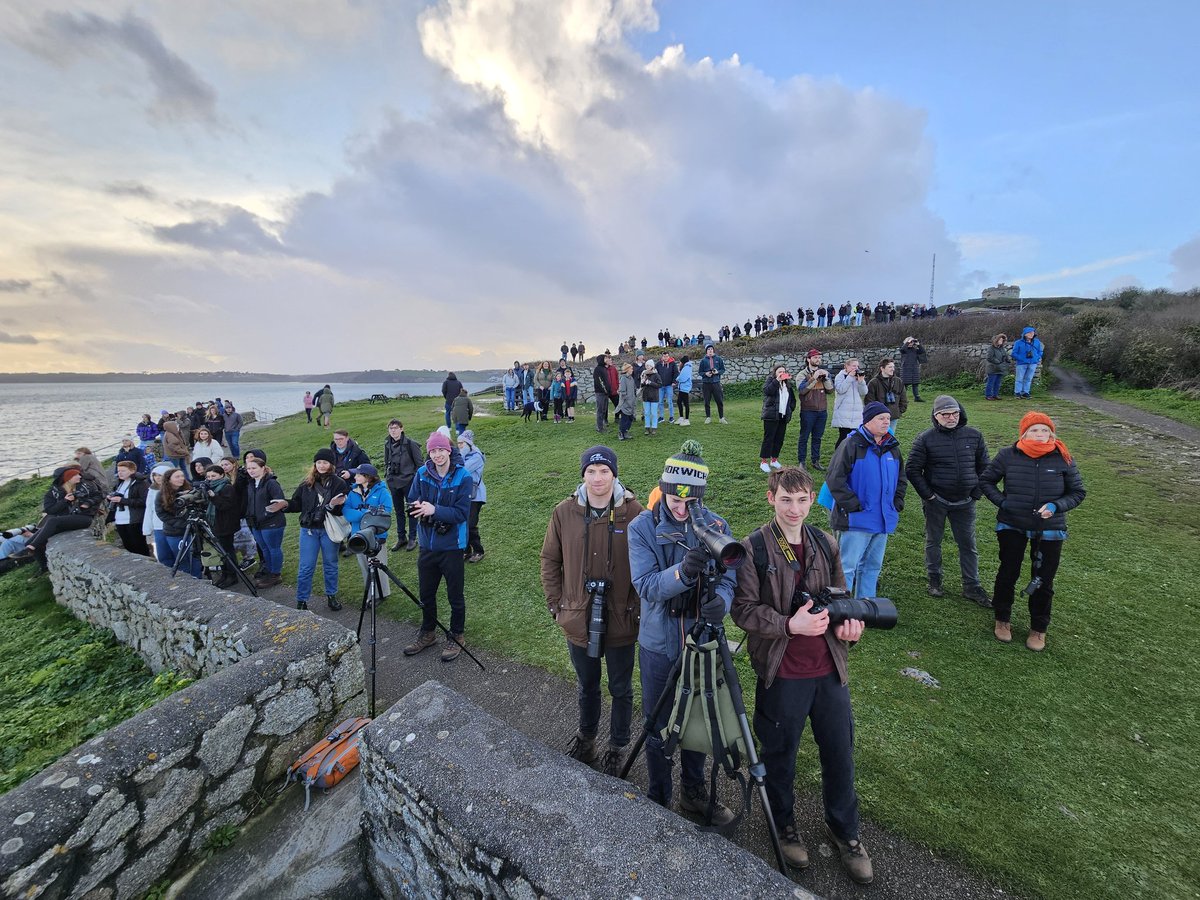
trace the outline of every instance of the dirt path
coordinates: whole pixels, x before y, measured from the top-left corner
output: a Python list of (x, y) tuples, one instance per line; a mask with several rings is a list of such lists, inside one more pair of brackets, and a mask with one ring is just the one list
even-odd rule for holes
[(1200, 429), (1140, 409), (1136, 407), (1099, 398), (1088, 383), (1079, 373), (1056, 366), (1051, 366), (1050, 370), (1056, 380), (1050, 393), (1057, 398), (1077, 403), (1118, 419), (1127, 424), (1141, 427), (1160, 435), (1170, 436), (1190, 444), (1193, 450), (1200, 452)]

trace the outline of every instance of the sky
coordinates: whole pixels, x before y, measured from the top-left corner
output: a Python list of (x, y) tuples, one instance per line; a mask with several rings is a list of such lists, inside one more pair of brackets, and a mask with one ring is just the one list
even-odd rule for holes
[(364, 368), (486, 368), (553, 355), (560, 344), (583, 340), (591, 352), (667, 327), (682, 334), (827, 300), (927, 302), (936, 253), (935, 303), (952, 304), (999, 282), (1021, 285), (1023, 296), (1098, 296), (1130, 286), (1187, 290), (1200, 286), (1200, 100), (1191, 63), (1200, 5), (1178, 2), (935, 3), (684, 0), (248, 0), (0, 3), (0, 371), (331, 371)]

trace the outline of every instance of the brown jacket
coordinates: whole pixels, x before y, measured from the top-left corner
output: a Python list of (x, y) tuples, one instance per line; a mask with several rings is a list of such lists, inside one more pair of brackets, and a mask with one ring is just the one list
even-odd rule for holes
[(805, 365), (797, 375), (797, 381), (803, 383), (796, 389), (799, 396), (800, 410), (805, 411), (826, 411), (828, 407), (828, 395), (833, 393), (835, 389), (833, 374), (820, 382), (813, 378), (813, 373), (825, 367), (820, 367), (816, 370), (811, 370)]
[[(748, 649), (753, 668), (766, 687), (770, 687), (782, 662), (788, 641), (786, 625), (795, 583), (794, 574), (773, 535), (769, 523), (758, 529), (767, 545), (767, 574), (761, 587), (753, 559), (753, 547), (748, 537), (741, 542), (747, 552), (746, 563), (738, 569), (738, 582), (730, 614), (734, 622), (747, 632)], [(811, 594), (826, 586), (846, 588), (837, 542), (827, 533), (822, 531), (829, 553), (830, 564), (818, 548), (810, 542), (805, 547), (806, 586)], [(848, 684), (847, 643), (836, 639), (832, 628), (824, 634), (842, 684)]]
[(182, 433), (180, 427), (176, 421), (166, 421), (163, 426), (163, 435), (162, 439), (164, 456), (171, 458), (182, 458), (186, 465), (189, 460), (189, 451), (186, 438)]
[(585, 569), (584, 552), (584, 531), (587, 514), (586, 493), (582, 484), (575, 494), (559, 503), (552, 514), (541, 553), (541, 579), (549, 610), (571, 643), (580, 646), (587, 646), (590, 598), (584, 583), (589, 579), (606, 578), (613, 583), (607, 594), (607, 624), (606, 645), (614, 647), (632, 644), (637, 640), (640, 617), (640, 601), (631, 581), (628, 550), (628, 526), (644, 508), (614, 480), (614, 496), (611, 571), (607, 571), (609, 540), (609, 516), (589, 520), (588, 553), (590, 557)]

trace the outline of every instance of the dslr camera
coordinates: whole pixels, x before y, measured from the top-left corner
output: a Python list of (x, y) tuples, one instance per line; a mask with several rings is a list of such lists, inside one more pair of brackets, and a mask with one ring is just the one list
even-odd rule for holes
[(592, 658), (598, 658), (602, 656), (604, 649), (604, 642), (607, 628), (606, 621), (606, 596), (611, 587), (611, 582), (607, 579), (587, 579), (584, 586), (590, 596), (590, 604), (587, 655)]
[(898, 612), (890, 599), (880, 597), (853, 599), (845, 589), (826, 587), (815, 595), (799, 590), (794, 593), (789, 615), (793, 615), (806, 603), (811, 600), (813, 604), (808, 613), (815, 615), (827, 610), (831, 627), (835, 627), (848, 619), (861, 619), (868, 628), (891, 629), (898, 623)]
[(378, 536), (387, 532), (391, 524), (391, 515), (383, 507), (367, 507), (359, 526), (359, 530), (348, 538), (346, 543), (347, 547), (351, 552), (363, 554), (370, 557), (375, 557), (379, 552), (382, 546)]
[[(450, 532), (453, 526), (449, 523), (438, 520), (434, 520), (427, 517), (421, 517), (417, 520), (422, 527), (432, 528), (435, 534), (440, 535), (444, 535)], [(420, 505), (420, 501), (415, 501), (408, 506), (408, 513), (414, 516), (416, 510)]]

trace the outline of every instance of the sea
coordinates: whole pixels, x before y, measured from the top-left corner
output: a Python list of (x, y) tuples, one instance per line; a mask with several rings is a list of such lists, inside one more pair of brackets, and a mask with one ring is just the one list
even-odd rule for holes
[[(303, 411), (303, 396), (306, 390), (316, 391), (322, 386), (296, 382), (119, 382), (89, 383), (29, 382), (0, 384), (0, 483), (19, 477), (50, 474), (54, 468), (71, 459), (75, 448), (86, 445), (102, 459), (115, 454), (124, 435), (133, 434), (143, 412), (157, 421), (163, 408), (174, 411), (217, 397), (232, 401), (239, 412), (253, 411), (260, 422)], [(411, 383), (330, 384), (337, 402), (368, 398), (375, 393), (440, 396), (441, 382)], [(472, 393), (492, 385), (468, 382), (463, 385)]]

